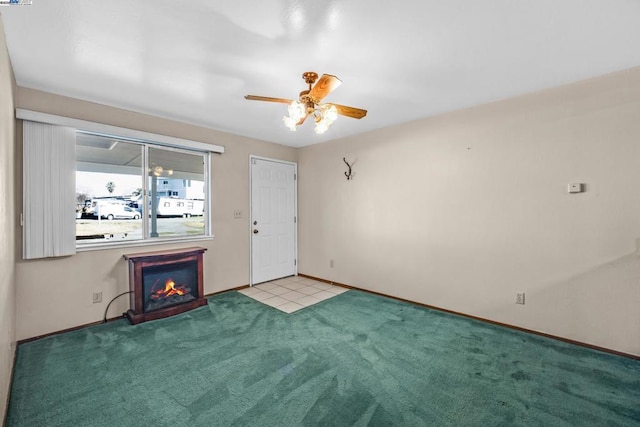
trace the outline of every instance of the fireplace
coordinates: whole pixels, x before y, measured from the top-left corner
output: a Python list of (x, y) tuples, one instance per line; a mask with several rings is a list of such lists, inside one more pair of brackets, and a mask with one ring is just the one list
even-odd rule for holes
[(126, 314), (132, 324), (174, 315), (208, 304), (203, 294), (203, 255), (205, 248), (196, 247), (183, 249), (123, 255), (129, 261), (129, 283), (131, 294), (131, 307)]

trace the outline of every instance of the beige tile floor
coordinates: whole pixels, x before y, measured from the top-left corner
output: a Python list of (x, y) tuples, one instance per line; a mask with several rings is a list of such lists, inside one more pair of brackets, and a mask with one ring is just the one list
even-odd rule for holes
[(237, 291), (243, 294), (265, 304), (273, 307), (286, 313), (292, 313), (299, 310), (340, 294), (346, 292), (348, 289), (307, 278), (298, 276), (293, 276), (259, 284), (248, 288)]

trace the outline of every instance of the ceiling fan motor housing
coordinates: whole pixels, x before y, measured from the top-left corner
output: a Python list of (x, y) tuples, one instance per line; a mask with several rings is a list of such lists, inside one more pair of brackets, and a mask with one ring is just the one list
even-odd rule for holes
[(310, 85), (310, 89), (311, 89), (311, 85), (313, 85), (316, 81), (318, 77), (318, 74), (314, 72), (304, 72), (302, 76), (302, 77), (306, 83)]

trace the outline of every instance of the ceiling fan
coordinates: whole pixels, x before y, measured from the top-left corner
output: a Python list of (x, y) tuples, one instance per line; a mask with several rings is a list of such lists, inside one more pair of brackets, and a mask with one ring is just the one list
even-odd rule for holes
[(324, 133), (336, 119), (338, 114), (353, 118), (360, 119), (366, 115), (367, 111), (362, 109), (330, 103), (321, 103), (322, 99), (339, 86), (343, 82), (334, 75), (323, 74), (318, 81), (318, 74), (314, 72), (304, 72), (302, 76), (303, 80), (309, 85), (308, 89), (300, 92), (298, 100), (250, 95), (246, 95), (244, 99), (263, 101), (284, 103), (289, 104), (288, 111), (289, 115), (283, 117), (284, 124), (292, 131), (295, 131), (297, 126), (302, 124), (309, 115), (313, 115), (316, 126), (314, 131), (319, 134)]

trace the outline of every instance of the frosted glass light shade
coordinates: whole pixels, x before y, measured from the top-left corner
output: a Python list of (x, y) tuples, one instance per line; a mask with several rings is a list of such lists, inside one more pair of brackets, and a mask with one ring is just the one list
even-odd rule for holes
[(288, 116), (284, 116), (283, 119), (283, 121), (286, 127), (290, 129), (292, 131), (296, 131), (296, 128), (298, 120), (294, 120), (293, 118)]

